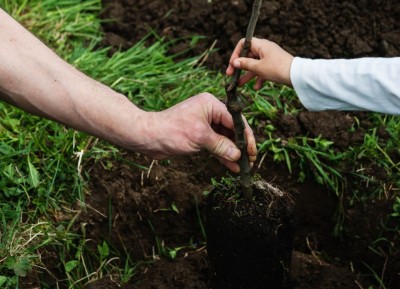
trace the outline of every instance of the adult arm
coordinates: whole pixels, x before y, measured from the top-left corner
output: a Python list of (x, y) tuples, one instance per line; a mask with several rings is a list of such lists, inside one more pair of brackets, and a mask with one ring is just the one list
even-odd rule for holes
[[(237, 161), (240, 156), (240, 151), (224, 131), (232, 132), (233, 124), (232, 119), (224, 104), (211, 95), (204, 93), (187, 100), (170, 109), (160, 112), (145, 112), (134, 105), (123, 95), (85, 75), (63, 60), (0, 8), (0, 98), (31, 113), (45, 117), (67, 125), (75, 129), (86, 132), (129, 150), (145, 153), (155, 158), (164, 158), (176, 155), (193, 153), (205, 148), (215, 155), (231, 170), (238, 171)], [(249, 142), (248, 148), (250, 159), (254, 161), (256, 153), (256, 146), (252, 130), (247, 126), (246, 132)], [(211, 128), (215, 126), (224, 128), (219, 131)]]

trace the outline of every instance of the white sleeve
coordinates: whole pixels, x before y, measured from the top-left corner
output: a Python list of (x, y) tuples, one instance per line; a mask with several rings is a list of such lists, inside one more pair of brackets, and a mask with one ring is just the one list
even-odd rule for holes
[(361, 58), (348, 60), (344, 59), (325, 60), (321, 59), (315, 60), (295, 57), (292, 63), (290, 75), (293, 86), (300, 100), (305, 107), (310, 110), (357, 110), (372, 111), (396, 115), (400, 115), (400, 57), (386, 58)]

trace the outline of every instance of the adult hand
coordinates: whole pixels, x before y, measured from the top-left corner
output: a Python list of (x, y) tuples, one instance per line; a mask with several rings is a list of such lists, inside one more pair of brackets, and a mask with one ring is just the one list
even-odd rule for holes
[[(236, 162), (240, 156), (240, 152), (233, 142), (233, 121), (225, 105), (209, 94), (200, 94), (162, 112), (145, 112), (137, 107), (125, 97), (82, 73), (60, 58), (56, 54), (0, 8), (0, 36), (0, 98), (29, 112), (60, 122), (78, 130), (83, 131), (126, 149), (146, 153), (157, 158), (165, 158), (169, 156), (196, 152), (203, 148), (207, 149), (217, 156), (220, 161), (233, 171), (240, 171)], [(250, 161), (255, 161), (256, 146), (253, 134), (246, 122), (246, 132)]]
[(244, 43), (244, 39), (240, 40), (232, 53), (226, 73), (228, 75), (233, 75), (234, 69), (236, 68), (249, 71), (240, 78), (239, 85), (243, 85), (255, 77), (256, 79), (255, 89), (260, 89), (266, 80), (271, 81), (291, 86), (290, 71), (291, 64), (294, 57), (275, 43), (265, 39), (252, 38), (251, 47), (248, 57), (239, 57)]
[[(236, 162), (240, 157), (241, 153), (232, 140), (234, 136), (233, 131), (233, 122), (232, 117), (224, 104), (212, 95), (207, 93), (203, 93), (192, 97), (162, 112), (152, 112), (148, 114), (147, 126), (145, 129), (147, 142), (142, 144), (139, 150), (152, 156), (159, 159), (171, 156), (194, 153), (204, 148), (216, 156), (221, 163), (234, 172), (239, 172), (239, 166)], [(245, 132), (248, 144), (247, 150), (249, 155), (249, 161), (254, 162), (257, 154), (255, 138), (252, 131), (245, 120), (246, 127)]]

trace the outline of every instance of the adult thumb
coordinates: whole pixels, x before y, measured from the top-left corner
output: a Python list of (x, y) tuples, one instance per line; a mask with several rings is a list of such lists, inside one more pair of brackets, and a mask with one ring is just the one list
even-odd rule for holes
[(237, 161), (240, 157), (241, 153), (240, 151), (230, 139), (226, 137), (213, 132), (209, 137), (207, 143), (205, 144), (205, 148), (215, 155), (221, 158), (225, 159), (229, 161)]

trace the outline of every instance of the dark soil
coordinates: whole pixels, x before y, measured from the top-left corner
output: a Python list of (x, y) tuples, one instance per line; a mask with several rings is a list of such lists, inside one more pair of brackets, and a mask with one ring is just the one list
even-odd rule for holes
[[(205, 213), (205, 197), (202, 192), (210, 189), (211, 178), (227, 175), (225, 169), (205, 152), (197, 155), (173, 159), (170, 163), (153, 162), (145, 157), (128, 153), (125, 158), (152, 168), (147, 172), (124, 162), (113, 162), (112, 168), (97, 162), (90, 171), (91, 178), (90, 193), (87, 199), (90, 208), (83, 219), (87, 224), (87, 237), (96, 240), (106, 239), (116, 248), (129, 251), (131, 259), (151, 261), (139, 266), (133, 280), (122, 288), (184, 288), (203, 289), (207, 288), (209, 266), (202, 231)], [(298, 183), (296, 173), (290, 175), (284, 165), (277, 165), (270, 160), (260, 161), (254, 166), (262, 178), (273, 183), (292, 195), (296, 205), (297, 228), (292, 263), (292, 275), (296, 289), (366, 288), (375, 281), (364, 274), (369, 272), (363, 262), (374, 268), (380, 277), (382, 273), (388, 289), (400, 288), (399, 261), (398, 254), (388, 257), (375, 254), (367, 247), (379, 236), (379, 228), (391, 206), (386, 200), (373, 203), (363, 203), (362, 207), (351, 206), (342, 199), (308, 179), (303, 183)], [(400, 7), (398, 1), (372, 0), (344, 1), (313, 0), (285, 0), (281, 1), (264, 1), (256, 35), (276, 41), (295, 55), (311, 57), (326, 57), (391, 56), (400, 55)], [(104, 44), (126, 49), (153, 30), (160, 36), (170, 39), (183, 38), (169, 53), (187, 52), (179, 57), (197, 56), (212, 47), (219, 50), (209, 55), (205, 63), (209, 68), (224, 69), (235, 44), (244, 34), (251, 11), (251, 1), (237, 0), (216, 1), (198, 0), (189, 1), (173, 0), (105, 0), (103, 18), (112, 18), (116, 21), (103, 23), (106, 36)], [(370, 126), (367, 113), (357, 113), (360, 125), (353, 133), (349, 130), (354, 124), (354, 114), (341, 112), (313, 113), (303, 111), (298, 117), (281, 116), (277, 118), (275, 125), (280, 128), (279, 134), (284, 139), (297, 135), (322, 136), (335, 142), (336, 150), (363, 141), (363, 131)], [(342, 214), (345, 229), (341, 238), (334, 238), (332, 234), (336, 221), (335, 217), (340, 201), (345, 210)], [(87, 288), (120, 288), (108, 277)], [(190, 47), (187, 37), (195, 34), (205, 36), (196, 46)], [(180, 249), (173, 260), (162, 253), (168, 253), (166, 247)], [(109, 231), (109, 205), (110, 201), (112, 205), (112, 230)], [(257, 141), (263, 140), (262, 128), (256, 127)], [(161, 253), (157, 243), (165, 245)], [(149, 43), (156, 38), (150, 36)]]
[(210, 271), (210, 289), (263, 289), (267, 288), (282, 289), (292, 288), (290, 277), (290, 268), (293, 249), (295, 229), (294, 212), (294, 206), (291, 194), (282, 191), (264, 180), (259, 179), (252, 181), (252, 199), (239, 197), (242, 191), (238, 180), (233, 178), (225, 178), (213, 188), (207, 199), (206, 229), (207, 235), (207, 249)]
[[(295, 55), (307, 57), (322, 57), (326, 58), (372, 56), (400, 56), (400, 6), (396, 0), (353, 0), (349, 1), (309, 0), (283, 0), (281, 1), (264, 1), (256, 29), (256, 36), (273, 40)], [(127, 48), (153, 31), (159, 36), (169, 39), (183, 38), (170, 52), (177, 53), (188, 49), (190, 40), (184, 38), (195, 34), (206, 37), (185, 55), (199, 55), (212, 47), (219, 50), (208, 57), (205, 65), (217, 69), (224, 69), (227, 65), (231, 52), (240, 38), (244, 37), (251, 12), (253, 0), (196, 0), (192, 1), (170, 0), (104, 0), (104, 18), (114, 18), (117, 22), (105, 23), (104, 28), (107, 38), (104, 43), (117, 47)], [(149, 41), (155, 40), (154, 36)]]

